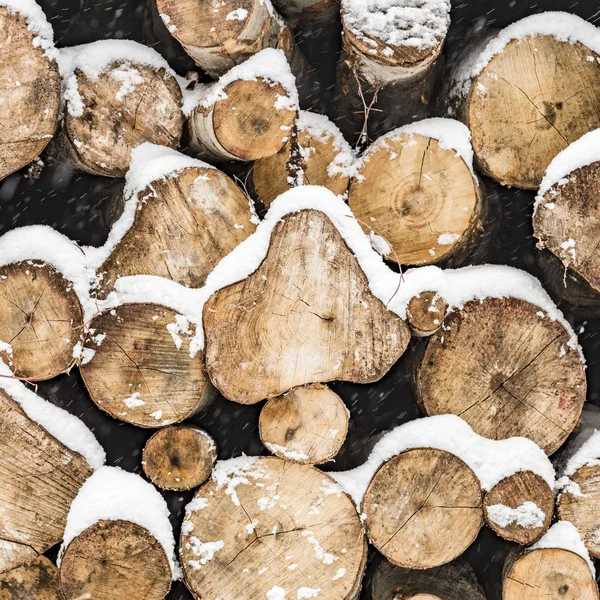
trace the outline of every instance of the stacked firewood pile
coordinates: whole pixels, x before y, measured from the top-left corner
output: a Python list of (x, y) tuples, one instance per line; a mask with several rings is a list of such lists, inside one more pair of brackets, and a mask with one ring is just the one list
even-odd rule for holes
[[(154, 29), (178, 42), (198, 68), (181, 74), (150, 46), (115, 39), (56, 49), (51, 26), (35, 0), (0, 0), (0, 132), (0, 178), (46, 161), (103, 178), (124, 178), (124, 191), (103, 246), (82, 246), (45, 225), (15, 228), (0, 237), (0, 600), (161, 600), (181, 578), (195, 599), (468, 600), (600, 599), (593, 563), (600, 553), (600, 411), (587, 403), (585, 360), (577, 335), (552, 298), (597, 314), (600, 298), (600, 30), (572, 14), (543, 12), (469, 41), (459, 59), (447, 60), (443, 51), (451, 14), (446, 0), (150, 0)], [(382, 380), (403, 355), (422, 417), (373, 435), (362, 464), (346, 471), (331, 469), (353, 425), (348, 400), (327, 384), (346, 381), (366, 386)], [(514, 267), (486, 264), (485, 241), (498, 225), (484, 181), (537, 191), (532, 222), (551, 297), (536, 278)], [(106, 463), (106, 451), (83, 421), (39, 396), (35, 385), (69, 372), (78, 369), (93, 406), (122, 423), (149, 430), (138, 475)], [(237, 406), (261, 403), (258, 436), (265, 449), (261, 456), (222, 456), (211, 435), (196, 422), (221, 397), (235, 419)], [(507, 543), (501, 589), (486, 591), (462, 557), (485, 527)], [(323, 88), (310, 61), (337, 42), (342, 35), (335, 94)], [(194, 492), (182, 515), (170, 514), (166, 492)], [(381, 559), (370, 586), (363, 585), (368, 556)]]

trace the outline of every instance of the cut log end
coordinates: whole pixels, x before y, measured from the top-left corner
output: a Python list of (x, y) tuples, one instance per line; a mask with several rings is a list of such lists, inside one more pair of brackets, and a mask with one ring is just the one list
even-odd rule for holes
[(11, 368), (16, 377), (32, 381), (46, 380), (68, 371), (74, 363), (73, 349), (82, 335), (83, 323), (83, 312), (78, 298), (73, 289), (73, 284), (51, 266), (31, 261), (25, 261), (0, 267), (0, 340), (9, 345), (1, 350), (0, 356)]
[(80, 365), (80, 371), (91, 398), (97, 406), (115, 418), (144, 428), (155, 428), (182, 421), (210, 403), (216, 394), (205, 373), (201, 351), (197, 355), (191, 345), (195, 332), (195, 327), (173, 310), (155, 304), (127, 304), (100, 314), (89, 326), (95, 333), (86, 340), (86, 349), (93, 357)]
[(147, 529), (128, 521), (99, 521), (85, 530), (70, 542), (63, 555), (59, 572), (61, 589), (65, 598), (73, 599), (89, 597), (95, 600), (109, 600), (137, 598), (142, 596), (147, 600), (162, 600), (168, 593), (171, 585), (172, 575), (167, 557), (163, 548)]
[(269, 400), (262, 409), (259, 421), (259, 431), (262, 442), (276, 456), (308, 464), (320, 464), (332, 459), (337, 455), (346, 437), (349, 417), (347, 409), (339, 396), (324, 385), (313, 385), (293, 389), (288, 394)]
[(579, 487), (577, 492), (567, 491), (562, 492), (557, 501), (557, 511), (559, 519), (571, 522), (578, 530), (583, 541), (591, 556), (595, 558), (600, 558), (600, 529), (597, 515), (600, 498), (600, 467), (596, 465), (582, 467), (568, 478)]
[[(129, 168), (131, 150), (143, 142), (147, 142), (175, 148), (179, 146), (183, 131), (182, 95), (178, 84), (174, 77), (161, 68), (155, 72), (151, 67), (138, 64), (127, 65), (117, 62), (111, 64), (95, 79), (76, 69), (77, 89), (82, 106), (73, 111), (68, 107), (64, 123), (64, 143), (68, 144), (71, 156), (79, 167), (92, 174), (113, 177), (123, 177)], [(123, 81), (123, 72), (137, 83), (125, 85)]]
[(13, 57), (0, 62), (0, 102), (2, 109), (0, 116), (0, 131), (2, 131), (2, 143), (0, 147), (0, 179), (28, 164), (39, 155), (51, 139), (56, 129), (60, 107), (61, 87), (61, 80), (56, 63), (47, 57), (44, 50), (36, 41), (37, 34), (30, 28), (24, 17), (3, 5), (0, 9), (0, 54), (5, 57)]
[(0, 574), (0, 599), (5, 600), (62, 600), (58, 578), (58, 570), (50, 560), (43, 556), (37, 558), (15, 569)]
[(142, 461), (143, 470), (150, 480), (161, 489), (181, 491), (193, 489), (204, 483), (210, 474), (215, 463), (217, 456), (215, 443), (209, 435), (198, 427), (187, 425), (167, 427), (156, 432), (147, 442), (143, 452)]
[(552, 320), (536, 306), (515, 298), (487, 298), (483, 302), (473, 301), (446, 317), (444, 328), (430, 337), (417, 371), (416, 388), (419, 400), (428, 415), (458, 414), (479, 434), (492, 439), (503, 439), (515, 436), (529, 437), (549, 455), (559, 448), (576, 425), (586, 397), (585, 371), (578, 351), (570, 345), (570, 333), (558, 322)]
[(527, 551), (515, 560), (510, 560), (506, 563), (503, 581), (503, 600), (532, 600), (536, 598), (551, 598), (575, 600), (598, 600), (599, 596), (597, 584), (585, 559), (571, 551), (557, 548), (545, 548)]
[(524, 545), (528, 545), (538, 540), (547, 530), (550, 525), (554, 510), (554, 499), (552, 490), (543, 478), (530, 471), (522, 471), (503, 479), (484, 495), (484, 512), (486, 523), (496, 534), (505, 539)]
[[(180, 556), (187, 586), (197, 598), (235, 598), (239, 600), (254, 600), (258, 598), (304, 598), (317, 597), (317, 593), (332, 600), (354, 599), (359, 589), (366, 560), (366, 543), (360, 519), (352, 502), (327, 475), (313, 467), (271, 457), (255, 458), (250, 465), (236, 467), (228, 476), (223, 473), (200, 488), (186, 514), (180, 542)], [(236, 484), (240, 477), (244, 478), (243, 484)]]
[[(309, 383), (339, 380), (367, 383), (379, 380), (405, 351), (410, 337), (407, 324), (388, 310), (370, 291), (367, 278), (336, 228), (321, 211), (306, 210), (285, 216), (274, 228), (266, 258), (255, 272), (243, 281), (219, 290), (205, 305), (203, 315), (206, 344), (206, 367), (212, 381), (226, 398), (247, 404), (278, 396), (290, 389)], [(348, 298), (347, 310), (340, 311), (338, 301), (339, 297)]]
[(388, 461), (377, 472), (369, 484), (362, 503), (362, 510), (366, 517), (367, 534), (372, 544), (393, 564), (412, 569), (427, 569), (448, 563), (464, 552), (476, 538), (483, 523), (482, 502), (482, 493), (479, 481), (470, 467), (457, 457), (445, 451), (427, 448), (420, 448), (406, 451)]
[(453, 150), (441, 148), (437, 140), (420, 135), (399, 133), (384, 144), (375, 144), (366, 154), (366, 159), (362, 162), (357, 176), (351, 179), (348, 204), (368, 234), (371, 229), (390, 243), (393, 250), (386, 258), (407, 265), (422, 265), (431, 264), (468, 251), (475, 242), (483, 226), (483, 204), (478, 183), (465, 162)]
[[(551, 36), (535, 35), (523, 40), (512, 40), (502, 52), (494, 56), (473, 82), (467, 102), (466, 119), (472, 135), (473, 149), (482, 171), (504, 185), (537, 190), (552, 159), (572, 142), (600, 126), (600, 56), (578, 42), (560, 41)], [(584, 94), (572, 94), (581, 88), (581, 81), (591, 82)]]
[(437, 292), (425, 291), (412, 298), (409, 303), (407, 309), (407, 320), (413, 335), (417, 337), (426, 337), (434, 334), (441, 326), (445, 318), (449, 306)]

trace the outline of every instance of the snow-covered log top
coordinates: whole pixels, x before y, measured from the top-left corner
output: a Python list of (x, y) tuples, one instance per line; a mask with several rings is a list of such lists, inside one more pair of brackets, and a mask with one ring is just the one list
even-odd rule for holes
[(343, 19), (345, 27), (357, 38), (373, 47), (372, 54), (378, 54), (378, 42), (385, 45), (381, 52), (385, 56), (391, 56), (394, 52), (393, 47), (407, 46), (422, 50), (436, 47), (445, 36), (450, 23), (450, 0), (342, 0)]
[(58, 562), (71, 541), (89, 527), (102, 520), (122, 520), (129, 521), (147, 529), (163, 547), (169, 562), (174, 580), (180, 576), (180, 571), (175, 558), (175, 542), (172, 527), (169, 520), (169, 509), (164, 499), (154, 486), (138, 475), (123, 470), (117, 467), (104, 466), (97, 470), (82, 486), (72, 504), (68, 516)]
[(454, 415), (440, 415), (415, 420), (401, 425), (384, 435), (374, 448), (366, 462), (354, 469), (344, 472), (329, 473), (355, 501), (358, 506), (374, 474), (384, 462), (406, 450), (416, 448), (433, 448), (450, 452), (458, 457), (471, 467), (479, 479), (483, 490), (490, 490), (502, 479), (518, 472), (528, 470), (537, 474), (545, 480), (552, 489), (554, 485), (555, 473), (552, 464), (544, 452), (531, 440), (521, 437), (515, 437), (502, 440), (492, 440), (479, 435), (462, 419)]
[(384, 149), (390, 149), (390, 159), (397, 158), (389, 143), (397, 141), (401, 135), (420, 135), (437, 140), (441, 149), (454, 150), (474, 174), (473, 159), (473, 150), (471, 144), (471, 135), (468, 128), (457, 120), (445, 118), (428, 118), (393, 130), (378, 139), (369, 146), (357, 163), (357, 170), (361, 168), (362, 163), (369, 162), (374, 152)]
[(548, 167), (535, 200), (534, 209), (534, 215), (541, 203), (545, 201), (545, 196), (552, 186), (557, 184), (561, 185), (567, 182), (566, 178), (569, 174), (578, 169), (600, 161), (600, 128), (586, 134), (569, 145), (554, 158)]
[(550, 11), (528, 16), (510, 25), (502, 30), (485, 45), (483, 51), (472, 56), (471, 60), (466, 60), (453, 76), (455, 84), (453, 88), (453, 95), (466, 96), (470, 88), (470, 81), (479, 75), (484, 68), (488, 65), (492, 58), (502, 52), (509, 43), (514, 40), (524, 40), (530, 37), (543, 35), (552, 36), (558, 40), (571, 43), (579, 42), (597, 54), (600, 54), (600, 29), (578, 16), (564, 12)]
[(53, 30), (42, 9), (34, 0), (0, 0), (0, 6), (6, 8), (9, 12), (18, 14), (25, 19), (29, 30), (36, 34), (33, 42), (34, 46), (42, 48), (49, 59), (54, 60), (58, 59), (58, 51), (54, 45), (54, 39)]
[(45, 400), (39, 396), (14, 377), (8, 366), (0, 360), (0, 388), (21, 406), (26, 415), (46, 430), (69, 449), (82, 455), (93, 470), (104, 466), (106, 456), (103, 449), (87, 426), (77, 417)]
[(252, 81), (263, 79), (271, 85), (281, 85), (287, 95), (278, 97), (275, 109), (283, 108), (297, 111), (299, 102), (295, 79), (283, 50), (268, 48), (259, 52), (244, 62), (232, 68), (214, 83), (196, 85), (193, 91), (184, 91), (183, 113), (187, 116), (191, 115), (197, 107), (208, 109), (212, 107), (216, 101), (227, 99), (225, 88), (232, 83), (239, 80)]
[[(568, 478), (583, 466), (595, 466), (600, 465), (600, 431), (596, 430), (594, 432), (570, 458), (566, 462), (558, 474)], [(559, 482), (561, 485), (568, 484), (565, 480)]]

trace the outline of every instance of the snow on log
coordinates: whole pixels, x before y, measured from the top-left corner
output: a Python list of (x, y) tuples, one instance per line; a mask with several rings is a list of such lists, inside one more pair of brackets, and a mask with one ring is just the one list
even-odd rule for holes
[(470, 136), (466, 127), (453, 119), (428, 119), (397, 129), (382, 137), (369, 147), (359, 161), (348, 191), (349, 206), (366, 231), (381, 237), (388, 242), (382, 252), (388, 259), (407, 265), (426, 265), (450, 258), (463, 258), (474, 246), (483, 230), (485, 207), (478, 181), (473, 172)]
[(293, 187), (297, 183), (323, 186), (339, 196), (346, 193), (355, 160), (354, 152), (345, 140), (337, 127), (325, 116), (301, 110), (296, 123), (298, 157), (293, 156), (293, 145), (290, 139), (280, 151), (273, 155), (256, 161), (252, 169), (252, 181), (254, 190), (259, 199), (268, 207), (276, 197)]
[(437, 292), (425, 291), (414, 296), (407, 305), (407, 320), (414, 337), (428, 337), (437, 331), (442, 325), (447, 313), (448, 308), (447, 304)]
[(336, 121), (347, 138), (364, 142), (369, 137), (373, 138), (425, 115), (435, 78), (435, 66), (441, 52), (450, 22), (450, 2), (446, 0), (342, 0), (343, 54), (338, 71)]
[(576, 530), (570, 523), (559, 521), (535, 544), (526, 549), (510, 554), (505, 563), (503, 578), (503, 600), (533, 600), (537, 598), (566, 598), (576, 600), (596, 600), (600, 597), (595, 579), (595, 570), (587, 552)]
[(38, 156), (50, 141), (57, 127), (60, 108), (61, 82), (56, 60), (57, 52), (54, 46), (52, 29), (39, 5), (33, 0), (0, 0), (0, 29), (3, 33), (0, 43), (0, 54), (4, 57), (0, 66), (0, 102), (2, 109), (0, 116), (0, 131), (3, 139), (0, 148), (0, 179), (28, 164)]
[[(600, 212), (597, 199), (600, 189), (600, 128), (578, 139), (557, 155), (549, 165), (537, 195), (533, 220), (534, 234), (538, 241), (538, 248), (547, 250), (560, 261), (562, 268), (555, 286), (566, 297), (583, 292), (597, 305), (600, 301), (600, 263), (596, 250), (600, 240)], [(582, 281), (578, 287), (574, 283), (574, 278)], [(565, 277), (568, 270), (574, 277)]]
[(204, 483), (211, 473), (217, 457), (216, 445), (213, 440), (204, 430), (192, 425), (168, 426), (154, 433), (145, 445), (142, 457), (142, 465), (144, 472), (153, 483), (162, 489), (180, 491), (193, 489)]
[(104, 461), (104, 453), (91, 432), (78, 418), (42, 399), (16, 379), (4, 364), (0, 363), (0, 417), (2, 424), (0, 436), (0, 534), (0, 572), (19, 567), (55, 545), (62, 539), (69, 508), (83, 483), (92, 473), (92, 469), (100, 467)]
[(510, 296), (503, 298), (491, 298), (467, 303), (447, 317), (442, 328), (429, 339), (416, 373), (416, 390), (419, 402), (428, 415), (458, 414), (481, 435), (495, 439), (517, 436), (529, 437), (550, 455), (562, 445), (576, 424), (586, 397), (586, 381), (583, 361), (577, 349), (573, 347), (571, 334), (562, 323), (553, 320), (536, 305)]
[(65, 114), (59, 142), (60, 148), (77, 167), (91, 174), (122, 178), (129, 169), (131, 150), (145, 141), (175, 148), (180, 145), (183, 129), (182, 95), (175, 74), (164, 59), (152, 49), (132, 41), (124, 40), (102, 40), (92, 43), (61, 50), (59, 60), (60, 68), (64, 83)]
[(484, 592), (480, 586), (472, 569), (467, 563), (458, 561), (423, 571), (416, 571), (395, 566), (387, 561), (383, 561), (378, 568), (373, 579), (372, 594), (372, 600), (485, 600)]
[(442, 450), (430, 448), (415, 448), (401, 453), (382, 465), (371, 481), (365, 493), (361, 507), (369, 540), (389, 561), (396, 565), (412, 569), (427, 569), (450, 562), (462, 554), (476, 538), (483, 523), (482, 500), (482, 491), (479, 480), (471, 468), (457, 456)]
[(197, 84), (193, 91), (185, 94), (184, 113), (189, 117), (190, 147), (203, 157), (220, 160), (254, 161), (277, 153), (290, 138), (298, 109), (298, 94), (295, 81), (285, 56), (281, 50), (266, 49), (226, 73), (215, 83)]
[(58, 572), (54, 564), (44, 556), (40, 556), (19, 567), (0, 574), (0, 599), (5, 600), (62, 600), (58, 580)]
[(101, 467), (83, 486), (71, 506), (65, 531), (65, 538), (59, 554), (60, 584), (63, 597), (73, 599), (90, 597), (96, 600), (114, 600), (116, 589), (121, 596), (134, 600), (161, 600), (168, 593), (172, 580), (179, 575), (174, 556), (175, 543), (166, 502), (155, 488), (139, 476), (114, 467)]
[(553, 490), (541, 476), (531, 471), (520, 471), (503, 479), (484, 495), (484, 514), (487, 524), (496, 534), (505, 539), (524, 545), (528, 545), (538, 540), (547, 530), (550, 525), (554, 511), (554, 501)]
[(600, 30), (575, 15), (561, 12), (546, 12), (527, 17), (502, 30), (465, 60), (461, 61), (452, 78), (454, 83), (451, 95), (459, 105), (458, 109), (472, 133), (474, 152), (481, 170), (504, 185), (532, 189), (539, 187), (547, 167), (558, 153), (586, 133), (600, 127)]
[(248, 279), (219, 290), (204, 306), (203, 320), (206, 338), (206, 367), (212, 382), (227, 399), (247, 404), (277, 396), (292, 388), (309, 383), (339, 380), (367, 383), (379, 380), (405, 351), (411, 335), (404, 321), (392, 313), (370, 292), (368, 280), (335, 226), (325, 214), (317, 210), (305, 210), (288, 216), (275, 225), (264, 262)]
[(205, 372), (202, 353), (194, 343), (196, 325), (175, 310), (156, 303), (127, 303), (104, 311), (91, 321), (83, 350), (80, 371), (91, 398), (97, 406), (115, 418), (141, 427), (155, 428), (182, 421), (210, 403), (216, 394)]
[(180, 541), (180, 556), (186, 584), (196, 598), (213, 598), (222, 597), (250, 600), (265, 598), (271, 600), (317, 598), (340, 600), (355, 598), (358, 594), (366, 561), (367, 546), (361, 521), (350, 499), (328, 475), (309, 465), (303, 465), (273, 457), (242, 457), (217, 463), (211, 479), (199, 489), (187, 508)]
[(228, 176), (207, 164), (164, 147), (145, 144), (133, 150), (131, 166), (126, 176), (125, 207), (122, 216), (114, 225), (104, 246), (98, 249), (85, 248), (88, 263), (98, 274), (97, 297), (105, 298), (118, 278), (139, 274), (154, 275), (174, 280), (186, 286), (195, 288), (204, 285), (207, 276), (223, 257), (254, 231), (257, 218), (249, 200)]
[(302, 463), (313, 464), (325, 463), (336, 456), (345, 440), (348, 431), (349, 413), (340, 397), (324, 385), (315, 384), (309, 386), (294, 388), (284, 395), (269, 400), (261, 410), (259, 422), (259, 432), (261, 440), (268, 450), (277, 456)]

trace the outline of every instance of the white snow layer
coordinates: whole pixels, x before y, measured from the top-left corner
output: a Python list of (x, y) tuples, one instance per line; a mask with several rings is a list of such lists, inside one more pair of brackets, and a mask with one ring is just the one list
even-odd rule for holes
[(27, 416), (45, 429), (69, 449), (82, 455), (93, 469), (98, 469), (104, 465), (106, 457), (104, 450), (88, 427), (77, 417), (40, 397), (16, 378), (6, 364), (0, 359), (0, 388), (19, 404)]
[(597, 459), (600, 459), (600, 431), (596, 430), (587, 441), (583, 444), (579, 450), (572, 455), (567, 462), (561, 475), (569, 477), (582, 467), (588, 465), (595, 465), (600, 464)]
[(596, 129), (584, 135), (580, 138), (569, 145), (553, 159), (547, 169), (534, 203), (534, 215), (540, 204), (545, 201), (544, 197), (551, 187), (557, 184), (561, 185), (567, 183), (567, 176), (574, 171), (591, 164), (600, 161), (600, 129)]
[(486, 510), (488, 517), (492, 522), (504, 528), (513, 523), (524, 528), (538, 528), (543, 526), (546, 515), (538, 505), (531, 501), (526, 501), (514, 509), (508, 506), (501, 504), (490, 505)]
[(191, 91), (184, 90), (183, 113), (187, 116), (191, 115), (195, 108), (199, 106), (206, 109), (210, 108), (216, 101), (226, 99), (227, 95), (225, 89), (228, 85), (238, 80), (253, 81), (264, 78), (271, 86), (280, 85), (288, 96), (279, 98), (276, 107), (292, 110), (297, 110), (299, 101), (295, 78), (291, 71), (287, 58), (282, 50), (268, 48), (259, 52), (244, 62), (232, 68), (220, 78), (217, 82), (208, 84), (199, 84)]
[(33, 32), (36, 36), (33, 41), (34, 46), (42, 48), (49, 59), (54, 60), (58, 59), (58, 51), (54, 45), (54, 39), (53, 30), (42, 9), (34, 0), (0, 0), (0, 6), (5, 7), (9, 12), (18, 14), (25, 19), (29, 30)]
[(577, 529), (569, 521), (559, 521), (551, 526), (547, 533), (528, 549), (533, 550), (544, 548), (559, 548), (571, 551), (582, 557), (587, 563), (595, 578), (595, 569), (584, 543), (581, 538)]
[(455, 86), (453, 93), (466, 96), (470, 88), (470, 81), (478, 76), (494, 57), (503, 51), (512, 40), (523, 40), (534, 36), (543, 35), (552, 36), (560, 41), (572, 43), (579, 42), (597, 54), (600, 54), (600, 29), (576, 15), (557, 11), (549, 11), (536, 14), (526, 17), (510, 25), (502, 30), (488, 42), (483, 51), (472, 60), (466, 61), (454, 76)]
[(544, 479), (552, 489), (554, 484), (555, 474), (552, 464), (544, 452), (531, 440), (521, 437), (515, 437), (502, 440), (492, 440), (476, 434), (469, 425), (459, 417), (454, 415), (440, 415), (413, 420), (397, 427), (383, 436), (373, 449), (367, 461), (357, 468), (343, 472), (328, 472), (353, 499), (358, 507), (371, 480), (381, 465), (388, 460), (406, 450), (414, 448), (433, 448), (443, 450), (454, 454), (472, 468), (485, 491), (490, 490), (502, 479), (520, 471), (532, 471)]
[(348, 30), (356, 37), (373, 47), (373, 54), (377, 52), (377, 42), (390, 45), (383, 49), (384, 55), (393, 55), (393, 50), (390, 46), (407, 46), (422, 49), (433, 48), (445, 38), (450, 22), (450, 0), (342, 0), (343, 21)]
[(81, 487), (71, 506), (67, 519), (63, 542), (59, 556), (59, 560), (71, 541), (89, 527), (101, 520), (123, 520), (135, 523), (147, 529), (163, 547), (169, 562), (174, 580), (180, 576), (180, 571), (175, 558), (175, 543), (172, 527), (169, 520), (169, 510), (165, 501), (155, 487), (138, 475), (123, 470), (117, 467), (104, 466), (97, 470)]

